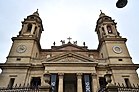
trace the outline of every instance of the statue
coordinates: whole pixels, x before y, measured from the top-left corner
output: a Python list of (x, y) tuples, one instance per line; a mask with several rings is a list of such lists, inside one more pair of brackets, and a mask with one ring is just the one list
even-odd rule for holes
[(55, 44), (55, 40), (53, 44), (55, 47), (56, 42)]
[(77, 45), (77, 41), (73, 41), (74, 44)]
[(62, 45), (65, 44), (65, 40), (61, 40), (60, 42), (62, 42)]
[(85, 46), (85, 42), (83, 42), (84, 47)]

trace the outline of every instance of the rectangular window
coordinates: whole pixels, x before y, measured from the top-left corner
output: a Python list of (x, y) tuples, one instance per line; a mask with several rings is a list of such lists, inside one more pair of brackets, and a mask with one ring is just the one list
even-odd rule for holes
[(123, 59), (118, 59), (118, 61), (123, 61)]
[(8, 85), (8, 88), (12, 89), (13, 87), (13, 83), (14, 85), (15, 78), (11, 78)]
[(128, 78), (123, 79), (125, 80), (125, 84), (127, 88), (131, 87), (131, 85)]
[(20, 58), (15, 59), (18, 61), (19, 61), (22, 59)]
[(36, 88), (41, 85), (41, 78), (39, 77), (32, 77), (31, 82), (32, 83), (30, 83), (32, 88)]

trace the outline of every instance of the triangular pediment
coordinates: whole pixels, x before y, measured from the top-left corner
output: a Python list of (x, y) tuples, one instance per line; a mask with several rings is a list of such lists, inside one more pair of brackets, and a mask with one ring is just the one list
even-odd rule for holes
[(64, 50), (69, 51), (87, 51), (87, 49), (88, 51), (87, 46), (79, 46), (75, 44), (69, 43), (65, 44), (64, 44), (60, 46), (52, 46), (52, 50), (58, 50), (56, 51), (60, 50), (61, 51), (63, 50), (66, 51)]
[(80, 62), (78, 63), (85, 62), (96, 62), (96, 60), (90, 57), (85, 56), (80, 54), (69, 52), (61, 54), (51, 57), (48, 58), (44, 61), (47, 62), (60, 62), (58, 63), (63, 62), (68, 62), (66, 63), (70, 62), (68, 63), (74, 62), (72, 63), (76, 62)]

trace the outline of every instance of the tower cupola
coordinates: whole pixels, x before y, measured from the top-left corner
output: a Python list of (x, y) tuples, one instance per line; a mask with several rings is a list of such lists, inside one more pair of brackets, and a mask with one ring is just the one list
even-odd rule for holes
[(117, 38), (118, 37), (119, 39), (120, 35), (119, 37), (119, 32), (117, 30), (116, 26), (116, 22), (110, 17), (106, 15), (105, 14), (104, 12), (103, 14), (102, 10), (97, 21), (97, 23), (95, 31), (97, 32), (99, 41), (104, 38)]
[(39, 17), (38, 8), (36, 12), (35, 11), (32, 15), (26, 16), (28, 17), (23, 20), (25, 21), (22, 21), (22, 28), (20, 32), (19, 33), (19, 37), (24, 37), (22, 36), (27, 37), (34, 37), (39, 40), (40, 40), (40, 37), (43, 30), (44, 30), (43, 27), (41, 18)]

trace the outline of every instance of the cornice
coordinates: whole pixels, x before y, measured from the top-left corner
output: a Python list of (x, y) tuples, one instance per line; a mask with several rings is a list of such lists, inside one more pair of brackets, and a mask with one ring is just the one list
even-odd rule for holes
[(18, 68), (22, 69), (26, 69), (30, 67), (32, 65), (28, 63), (0, 63), (0, 68), (5, 69), (3, 68), (7, 68), (10, 69), (8, 68), (12, 69), (10, 68), (16, 69), (16, 68), (20, 69)]

